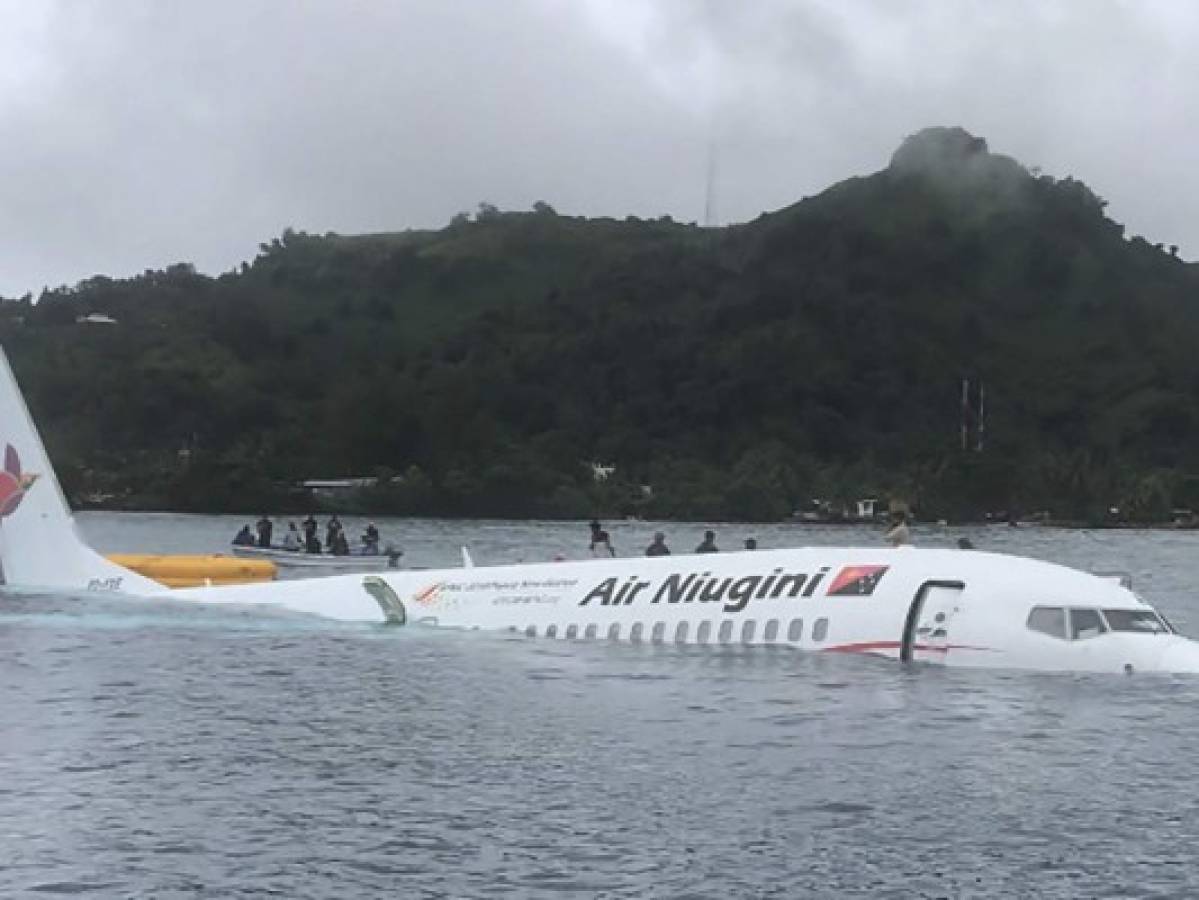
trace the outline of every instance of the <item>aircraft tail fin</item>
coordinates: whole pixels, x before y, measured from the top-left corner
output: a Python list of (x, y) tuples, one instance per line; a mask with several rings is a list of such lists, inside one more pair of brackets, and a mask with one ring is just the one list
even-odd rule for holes
[(0, 559), (4, 583), (15, 586), (71, 590), (106, 590), (140, 594), (164, 593), (165, 589), (161, 584), (124, 568), (102, 557), (83, 542), (5, 354), (0, 348), (0, 443), (3, 447), (3, 468), (0, 472)]

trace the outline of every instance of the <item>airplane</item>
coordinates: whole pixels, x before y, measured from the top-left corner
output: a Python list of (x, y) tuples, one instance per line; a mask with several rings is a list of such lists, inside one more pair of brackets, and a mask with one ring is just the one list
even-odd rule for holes
[(1124, 581), (1029, 558), (970, 550), (875, 547), (817, 547), (708, 554), (475, 566), (464, 551), (463, 568), (330, 575), (285, 581), (172, 589), (106, 559), (83, 542), (5, 354), (0, 348), (0, 443), (5, 445), (0, 482), (0, 562), (8, 589), (116, 593), (146, 599), (272, 607), (345, 621), (507, 631), (531, 637), (661, 644), (778, 646), (833, 653), (870, 654), (904, 662), (1049, 671), (1199, 673), (1199, 644), (1181, 635)]

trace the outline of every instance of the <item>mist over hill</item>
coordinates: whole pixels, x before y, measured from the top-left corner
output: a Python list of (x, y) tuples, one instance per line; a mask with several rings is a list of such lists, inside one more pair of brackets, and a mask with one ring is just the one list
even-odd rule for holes
[[(385, 484), (359, 499), (373, 510), (417, 514), (781, 518), (819, 498), (841, 501), (870, 496), (905, 500), (929, 517), (1050, 509), (1056, 516), (1101, 520), (1114, 505), (1131, 520), (1163, 520), (1175, 506), (1199, 506), (1199, 273), (1168, 248), (1127, 237), (1086, 184), (1027, 170), (960, 129), (937, 127), (905, 139), (888, 167), (744, 224), (711, 230), (664, 220), (589, 220), (559, 215), (542, 203), (532, 212), (503, 212), (487, 205), (440, 230), (352, 237), (286, 232), (238, 270), (212, 279), (183, 264), (122, 281), (102, 278), (0, 305), (0, 334), (71, 495), (128, 506), (255, 511), (292, 504), (285, 487), (301, 478), (378, 473)], [(962, 378), (970, 379), (967, 450), (961, 449)], [(608, 480), (596, 482), (591, 462), (616, 466)], [(76, 322), (91, 312), (110, 316), (117, 324)], [(985, 429), (979, 434), (979, 385), (985, 390)]]

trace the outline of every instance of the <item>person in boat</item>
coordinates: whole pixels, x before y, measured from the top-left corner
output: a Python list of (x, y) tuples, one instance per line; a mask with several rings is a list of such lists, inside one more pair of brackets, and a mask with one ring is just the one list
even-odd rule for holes
[(291, 521), (282, 543), (283, 549), (290, 551), (300, 551), (302, 544), (300, 533), (295, 522)]
[(369, 522), (361, 538), (363, 546), (363, 553), (367, 555), (378, 555), (380, 551), (380, 535), (378, 530), (373, 522)]
[(704, 531), (704, 539), (697, 547), (695, 552), (700, 554), (709, 553), (714, 553), (719, 552), (718, 548), (715, 543), (715, 532), (711, 530)]
[(318, 523), (310, 512), (307, 517), (303, 520), (302, 525), (305, 546), (307, 546), (309, 537), (316, 538), (318, 531)]
[(315, 554), (320, 554), (322, 549), (315, 530), (310, 532), (306, 532), (304, 540), (304, 549), (306, 553)]
[(615, 552), (612, 546), (608, 532), (602, 528), (601, 523), (597, 520), (593, 520), (590, 524), (591, 535), (589, 548), (593, 555), (603, 555), (606, 553), (608, 556), (615, 557)]
[(670, 555), (670, 551), (665, 542), (665, 537), (664, 533), (659, 531), (655, 533), (652, 543), (646, 548), (645, 555), (648, 557), (653, 557)]
[(232, 542), (234, 546), (255, 546), (255, 539), (251, 531), (250, 524), (245, 524), (235, 536)]
[(330, 552), (334, 552), (336, 535), (343, 531), (342, 525), (336, 514), (333, 514), (326, 526), (326, 534), (325, 543), (326, 549)]
[(258, 542), (258, 546), (262, 548), (270, 548), (273, 530), (273, 522), (264, 514), (257, 523)]
[(906, 514), (902, 511), (892, 512), (890, 525), (884, 536), (886, 541), (895, 547), (911, 545), (911, 536)]
[(749, 537), (744, 540), (744, 549), (748, 551), (756, 550), (758, 545), (755, 537)]
[(331, 551), (333, 555), (346, 556), (350, 555), (350, 548), (344, 530), (338, 530), (334, 536)]

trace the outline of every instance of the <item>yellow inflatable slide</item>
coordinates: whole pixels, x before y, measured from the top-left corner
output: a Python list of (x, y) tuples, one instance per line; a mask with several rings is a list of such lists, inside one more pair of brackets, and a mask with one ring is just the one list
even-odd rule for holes
[(274, 581), (277, 573), (277, 566), (269, 560), (253, 560), (218, 554), (175, 555), (135, 554), (109, 554), (106, 558), (117, 564), (173, 588)]

